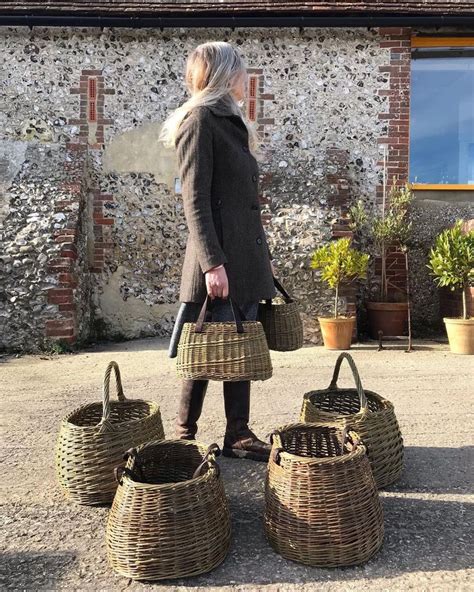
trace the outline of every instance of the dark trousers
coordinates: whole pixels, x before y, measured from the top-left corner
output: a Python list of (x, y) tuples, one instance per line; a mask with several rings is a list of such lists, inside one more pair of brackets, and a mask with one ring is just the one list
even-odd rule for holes
[[(197, 432), (197, 423), (200, 417), (208, 384), (208, 380), (183, 380), (180, 401), (176, 423), (176, 431), (177, 437), (185, 439), (193, 439)], [(250, 381), (240, 381), (236, 382), (223, 382), (224, 403), (227, 422), (226, 431), (226, 437), (230, 438), (245, 435), (248, 430), (250, 407)], [(213, 303), (210, 320), (221, 322), (233, 320), (230, 304), (227, 300), (216, 299)], [(199, 313), (201, 305), (193, 303), (185, 303), (186, 311), (180, 310), (182, 317), (195, 321)], [(240, 307), (246, 320), (255, 320), (257, 315), (258, 303), (251, 303)], [(172, 348), (170, 344), (170, 352)]]

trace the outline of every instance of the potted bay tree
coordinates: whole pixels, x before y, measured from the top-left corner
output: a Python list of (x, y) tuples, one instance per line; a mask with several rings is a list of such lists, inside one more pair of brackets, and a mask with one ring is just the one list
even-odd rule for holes
[(350, 349), (356, 318), (339, 314), (339, 294), (341, 285), (359, 279), (366, 279), (369, 256), (351, 247), (351, 238), (342, 238), (315, 250), (312, 256), (311, 267), (321, 272), (321, 279), (331, 288), (335, 291), (333, 317), (318, 317), (325, 347), (329, 349)]
[(408, 183), (402, 186), (397, 185), (395, 178), (389, 193), (387, 206), (383, 205), (380, 213), (374, 215), (368, 214), (362, 202), (350, 209), (351, 227), (358, 237), (371, 244), (380, 262), (379, 287), (377, 292), (366, 303), (370, 336), (374, 339), (378, 339), (381, 331), (383, 336), (400, 336), (406, 334), (409, 317), (409, 304), (407, 294), (396, 285), (391, 283), (391, 266), (396, 265), (397, 261), (395, 257), (397, 253), (402, 255), (408, 268), (408, 255), (411, 233), (410, 206), (414, 196)]
[(445, 230), (436, 238), (434, 247), (430, 250), (428, 266), (439, 287), (446, 287), (452, 290), (462, 289), (463, 318), (444, 318), (450, 346), (452, 352), (462, 354), (474, 354), (474, 318), (468, 318), (466, 295), (470, 285), (474, 282), (474, 230), (464, 232), (462, 228), (462, 221), (457, 221), (453, 227)]

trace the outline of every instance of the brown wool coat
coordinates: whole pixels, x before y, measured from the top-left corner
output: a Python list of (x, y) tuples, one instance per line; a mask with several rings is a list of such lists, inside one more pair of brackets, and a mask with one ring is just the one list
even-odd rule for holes
[(248, 132), (242, 119), (231, 112), (222, 98), (215, 106), (194, 108), (179, 127), (176, 143), (179, 170), (181, 179), (184, 210), (189, 232), (182, 273), (180, 296), (181, 302), (204, 302), (206, 292), (204, 273), (213, 267), (224, 264), (228, 275), (230, 296), (240, 304), (271, 298), (275, 293), (270, 263), (269, 251), (261, 217), (258, 195), (258, 164), (248, 147)]

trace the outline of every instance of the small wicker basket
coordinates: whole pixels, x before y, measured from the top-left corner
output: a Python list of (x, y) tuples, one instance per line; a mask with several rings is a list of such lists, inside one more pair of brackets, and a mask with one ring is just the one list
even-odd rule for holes
[(269, 349), (277, 351), (293, 351), (299, 349), (303, 346), (303, 325), (299, 312), (297, 303), (289, 295), (278, 280), (274, 278), (275, 287), (282, 294), (284, 302), (267, 300), (263, 303), (259, 303), (258, 314), (258, 319), (262, 324), (267, 340)]
[(230, 381), (263, 380), (269, 379), (272, 375), (272, 365), (265, 335), (261, 323), (257, 321), (243, 321), (241, 312), (234, 302), (230, 300), (234, 316), (235, 322), (204, 322), (210, 298), (206, 298), (198, 319), (197, 323), (184, 323), (178, 347), (177, 362), (177, 371), (179, 376), (186, 379)]
[(157, 580), (194, 576), (212, 570), (224, 560), (230, 547), (231, 533), (230, 514), (223, 484), (215, 457), (220, 451), (216, 444), (208, 448), (198, 442), (182, 440), (171, 440), (150, 443), (129, 452), (126, 467), (117, 469), (117, 478), (120, 483), (107, 521), (106, 540), (109, 561), (114, 570), (125, 577), (140, 580)]
[(360, 442), (355, 432), (313, 424), (292, 424), (281, 428), (272, 435), (273, 444), (266, 477), (264, 528), (270, 543), (276, 552), (288, 559), (313, 566), (330, 567), (361, 564), (371, 558), (381, 547), (383, 539), (383, 512), (364, 446)]
[[(118, 364), (113, 361), (107, 365), (103, 387), (103, 403), (94, 403), (82, 406), (72, 412), (62, 421), (56, 447), (56, 466), (59, 483), (68, 498), (77, 503), (91, 505), (111, 503), (118, 485), (114, 477), (114, 469), (121, 462), (124, 452), (131, 447), (150, 441), (164, 438), (164, 433), (159, 406), (153, 402), (141, 400), (127, 400), (124, 396)], [(118, 401), (110, 403), (109, 390), (110, 376), (113, 369), (115, 373)]]
[[(357, 432), (367, 448), (367, 452), (377, 486), (381, 488), (393, 483), (399, 478), (403, 468), (403, 441), (392, 403), (375, 392), (364, 390), (354, 361), (348, 353), (341, 353), (336, 363), (332, 380), (328, 388), (323, 390), (310, 391), (304, 395), (301, 416), (303, 422), (315, 422), (342, 427), (349, 425)], [(345, 389), (338, 388), (337, 383), (341, 364), (344, 359), (349, 363), (357, 388)]]

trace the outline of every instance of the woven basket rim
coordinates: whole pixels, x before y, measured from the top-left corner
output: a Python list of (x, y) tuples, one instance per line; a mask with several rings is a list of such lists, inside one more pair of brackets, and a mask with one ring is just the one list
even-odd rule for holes
[[(159, 491), (175, 490), (188, 487), (208, 480), (214, 476), (218, 477), (218, 473), (215, 467), (209, 465), (207, 470), (197, 477), (181, 481), (164, 483), (159, 484), (138, 482), (131, 479), (128, 475), (124, 474), (122, 478), (122, 486), (126, 481), (129, 486), (139, 489), (153, 489)], [(189, 446), (196, 446), (199, 450), (203, 458), (208, 448), (204, 443), (194, 440), (166, 439), (148, 442), (137, 447), (137, 454), (144, 449), (153, 446), (161, 446), (176, 445), (184, 447)]]
[[(235, 321), (210, 321), (203, 323), (203, 330), (207, 327), (228, 327), (230, 326), (236, 329)], [(264, 327), (260, 321), (248, 321), (247, 320), (241, 322), (245, 326), (260, 327), (258, 326)], [(187, 326), (192, 328), (198, 324), (194, 322), (187, 322), (183, 324), (183, 328)]]
[[(139, 403), (144, 403), (148, 405), (150, 412), (147, 416), (123, 422), (112, 422), (113, 427), (120, 426), (131, 426), (147, 420), (160, 412), (160, 408), (157, 402), (140, 399), (127, 399), (124, 401), (111, 401), (110, 403), (111, 407), (124, 406)], [(81, 426), (71, 422), (71, 418), (80, 412), (82, 412), (95, 406), (103, 406), (103, 402), (94, 402), (77, 407), (62, 419), (62, 426), (71, 429), (87, 431), (94, 431), (98, 428), (100, 421), (93, 425)], [(118, 431), (114, 429), (113, 432)]]
[[(356, 388), (347, 388), (330, 388), (308, 391), (303, 396), (303, 401), (315, 405), (311, 399), (316, 396), (321, 396), (330, 393), (336, 393), (347, 392), (354, 394), (358, 397), (358, 392)], [(377, 402), (383, 405), (383, 409), (372, 411), (367, 407), (367, 412), (372, 416), (394, 410), (394, 406), (392, 402), (373, 391), (364, 388), (365, 397), (369, 396), (377, 400)], [(317, 409), (317, 412), (329, 416), (335, 416), (354, 417), (362, 414), (361, 411), (351, 414), (343, 414), (339, 412), (331, 412)]]
[[(354, 459), (366, 454), (366, 447), (361, 440), (356, 430), (350, 430), (357, 434), (360, 440), (352, 451), (346, 452), (339, 456), (319, 457), (306, 457), (287, 452), (283, 448), (279, 454), (281, 458), (295, 462), (306, 464), (312, 464), (317, 465), (335, 463), (339, 464), (347, 462), (352, 462)], [(289, 424), (279, 427), (277, 431), (282, 432), (300, 429), (323, 428), (333, 429), (338, 430), (337, 426), (329, 426), (315, 422), (299, 423)], [(271, 454), (270, 461), (278, 466)]]

